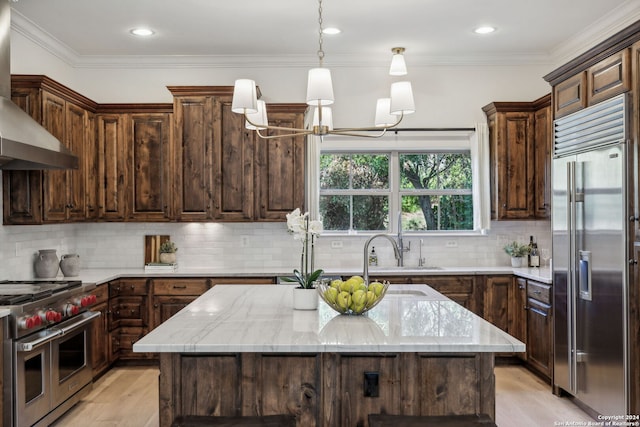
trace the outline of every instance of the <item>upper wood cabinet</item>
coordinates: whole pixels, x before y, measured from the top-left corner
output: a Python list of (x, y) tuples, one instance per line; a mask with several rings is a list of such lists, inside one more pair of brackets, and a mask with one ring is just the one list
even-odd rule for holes
[(547, 218), (549, 214), (550, 178), (551, 123), (549, 111), (550, 94), (532, 102), (494, 102), (482, 108), (487, 116), (490, 138), (490, 178), (492, 219), (518, 219)]
[[(258, 220), (275, 221), (281, 221), (286, 218), (286, 214), (299, 207), (304, 212), (305, 188), (305, 170), (306, 140), (304, 136), (294, 136), (272, 139), (256, 139), (256, 188), (257, 216)], [(306, 104), (268, 104), (269, 125), (284, 127), (303, 128), (304, 122), (304, 114), (307, 108)]]
[[(244, 117), (231, 111), (233, 87), (203, 86), (199, 87), (168, 87), (174, 96), (175, 132), (175, 214), (178, 221), (283, 221), (286, 214), (297, 207), (303, 208), (304, 202), (305, 141), (303, 137), (286, 137), (274, 139), (260, 139), (251, 131), (244, 128)], [(270, 125), (302, 128), (307, 104), (268, 104)]]
[(79, 168), (74, 170), (18, 171), (3, 171), (4, 189), (3, 193), (4, 207), (4, 224), (35, 224), (43, 222), (80, 221), (87, 217), (87, 208), (94, 205), (87, 203), (87, 185), (88, 177), (96, 172), (86, 169), (91, 166), (91, 160), (86, 157), (93, 152), (95, 141), (92, 124), (94, 103), (73, 91), (44, 76), (12, 76), (12, 100), (58, 139), (79, 158)]

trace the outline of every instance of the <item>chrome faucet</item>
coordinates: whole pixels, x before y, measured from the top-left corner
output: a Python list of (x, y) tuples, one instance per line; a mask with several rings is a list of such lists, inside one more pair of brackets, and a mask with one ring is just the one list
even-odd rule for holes
[(404, 252), (410, 252), (411, 241), (405, 248), (403, 239), (402, 228), (402, 212), (398, 212), (398, 248), (400, 256), (398, 260), (398, 266), (403, 268), (404, 264)]
[(368, 250), (370, 242), (376, 238), (381, 237), (385, 238), (390, 241), (393, 247), (394, 251), (394, 255), (400, 266), (402, 256), (402, 252), (400, 251), (396, 242), (393, 238), (386, 234), (376, 234), (369, 238), (366, 242), (364, 246), (364, 265), (363, 276), (365, 284), (369, 285), (368, 274), (368, 266), (369, 268), (368, 255), (369, 251)]
[(424, 267), (425, 263), (425, 259), (422, 255), (423, 239), (420, 239), (419, 255), (418, 266), (420, 267)]

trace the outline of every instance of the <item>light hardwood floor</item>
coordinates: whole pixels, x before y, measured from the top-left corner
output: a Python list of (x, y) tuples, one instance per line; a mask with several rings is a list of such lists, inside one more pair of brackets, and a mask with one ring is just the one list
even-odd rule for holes
[[(51, 426), (60, 427), (158, 427), (158, 372), (157, 368), (139, 367), (113, 368), (95, 383), (92, 393)], [(559, 425), (564, 422), (594, 421), (589, 416), (574, 405), (570, 400), (552, 395), (550, 386), (520, 366), (497, 366), (495, 370), (496, 378), (496, 424), (501, 427), (543, 427)]]

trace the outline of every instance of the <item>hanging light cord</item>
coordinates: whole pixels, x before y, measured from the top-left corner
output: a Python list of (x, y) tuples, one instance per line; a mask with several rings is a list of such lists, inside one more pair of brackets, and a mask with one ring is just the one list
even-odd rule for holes
[(318, 5), (319, 3), (318, 11), (319, 19), (318, 17), (319, 31), (319, 48), (317, 52), (318, 57), (319, 61), (319, 66), (322, 67), (323, 65), (323, 61), (325, 54), (323, 50), (323, 30), (322, 23), (323, 25), (322, 10), (322, 0), (319, 0)]

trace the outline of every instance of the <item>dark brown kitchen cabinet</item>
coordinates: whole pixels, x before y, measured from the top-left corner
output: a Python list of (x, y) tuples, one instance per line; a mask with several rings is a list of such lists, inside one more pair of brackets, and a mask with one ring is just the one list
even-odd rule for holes
[(97, 287), (93, 294), (96, 295), (96, 305), (91, 308), (91, 311), (100, 312), (101, 316), (94, 320), (92, 324), (91, 335), (91, 355), (93, 374), (94, 378), (98, 377), (107, 370), (111, 363), (109, 343), (110, 338), (109, 333), (109, 313), (108, 294), (109, 286), (105, 284)]
[(559, 118), (580, 110), (587, 106), (587, 98), (586, 93), (587, 79), (586, 72), (582, 72), (567, 79), (553, 88), (553, 106), (555, 118)]
[(89, 192), (87, 186), (88, 168), (91, 164), (86, 153), (90, 153), (96, 137), (93, 133), (91, 112), (95, 104), (78, 94), (44, 76), (21, 76), (12, 76), (12, 100), (58, 139), (78, 157), (79, 169), (71, 170), (21, 171), (3, 171), (4, 192), (4, 224), (36, 224), (45, 222), (83, 221), (86, 217), (87, 202), (86, 197)]
[(110, 360), (129, 360), (148, 359), (154, 356), (147, 353), (134, 353), (132, 347), (135, 342), (147, 333), (149, 326), (149, 280), (141, 278), (130, 278), (126, 279), (119, 279), (109, 283), (109, 322), (110, 344)]
[[(233, 87), (217, 86), (168, 87), (174, 96), (175, 134), (174, 158), (175, 162), (175, 213), (177, 221), (283, 221), (286, 214), (297, 207), (304, 208), (304, 182), (305, 140), (301, 137), (286, 137), (268, 140), (259, 139), (254, 132), (245, 129), (243, 116), (231, 112)], [(278, 126), (302, 128), (306, 105), (296, 104), (268, 104), (269, 123)]]
[(202, 279), (196, 278), (192, 279), (180, 278), (173, 279), (167, 278), (151, 280), (151, 287), (153, 291), (152, 312), (152, 316), (153, 322), (150, 329), (155, 328), (171, 317), (209, 289), (211, 285), (209, 279)]
[(98, 147), (99, 176), (102, 181), (99, 190), (98, 206), (100, 219), (108, 221), (123, 221), (126, 213), (126, 185), (127, 181), (126, 160), (126, 143), (124, 133), (124, 117), (119, 114), (109, 114), (101, 113), (96, 115), (96, 127)]
[[(515, 277), (513, 285), (511, 287), (512, 292), (509, 296), (509, 302), (510, 306), (508, 312), (508, 322), (509, 326), (508, 330), (509, 334), (526, 344), (527, 340), (527, 280), (519, 277)], [(519, 353), (516, 355), (523, 360), (527, 360), (527, 352)]]
[(482, 317), (489, 322), (506, 332), (509, 332), (509, 323), (510, 295), (512, 294), (513, 278), (509, 275), (504, 276), (485, 276), (484, 285), (484, 302), (483, 306), (484, 314)]
[(479, 310), (479, 301), (477, 301), (476, 284), (476, 278), (473, 276), (411, 276), (409, 283), (414, 284), (426, 284), (476, 314), (480, 315)]
[(494, 102), (482, 108), (487, 116), (489, 131), (491, 214), (494, 220), (546, 218), (549, 214), (550, 202), (550, 168), (551, 121), (547, 108), (550, 104), (550, 94), (532, 102)]
[[(306, 140), (304, 136), (291, 136), (273, 139), (256, 139), (256, 184), (257, 220), (262, 221), (282, 221), (286, 219), (286, 214), (299, 207), (304, 212)], [(269, 104), (267, 108), (269, 115), (269, 124), (274, 126), (294, 128), (304, 128), (304, 116), (307, 106), (303, 104)], [(270, 135), (278, 133), (274, 130)]]
[(216, 124), (214, 120), (214, 98), (200, 95), (186, 95), (174, 88), (169, 88), (174, 95), (175, 142), (173, 151), (174, 165), (175, 190), (174, 207), (177, 221), (205, 221), (213, 219), (213, 195), (214, 189), (213, 154), (214, 132)]
[(587, 78), (587, 105), (590, 106), (622, 93), (629, 91), (631, 88), (631, 50), (627, 48), (620, 51), (600, 61), (596, 64), (588, 68), (586, 72)]
[(527, 338), (526, 342), (527, 346), (527, 363), (529, 367), (541, 374), (548, 379), (552, 378), (553, 362), (552, 318), (551, 297), (551, 286), (534, 281), (527, 280)]

